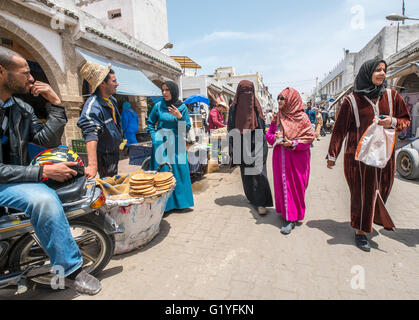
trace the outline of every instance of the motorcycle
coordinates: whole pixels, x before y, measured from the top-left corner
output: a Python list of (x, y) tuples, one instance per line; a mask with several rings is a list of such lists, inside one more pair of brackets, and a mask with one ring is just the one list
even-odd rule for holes
[[(118, 226), (114, 220), (104, 210), (106, 199), (101, 189), (97, 187), (94, 180), (87, 180), (84, 175), (61, 184), (56, 190), (57, 194), (61, 201), (69, 223), (72, 234), (82, 254), (83, 260), (83, 269), (94, 276), (101, 272), (109, 262), (114, 253), (115, 245), (114, 235), (125, 231), (123, 226)], [(51, 272), (52, 268), (47, 254), (41, 245), (39, 240), (35, 234), (29, 218), (24, 213), (13, 211), (7, 208), (3, 208), (3, 216), (0, 215), (0, 289), (12, 286), (17, 286), (17, 295), (25, 292), (31, 287), (37, 284), (44, 286), (51, 286), (54, 277), (56, 277), (55, 272)]]

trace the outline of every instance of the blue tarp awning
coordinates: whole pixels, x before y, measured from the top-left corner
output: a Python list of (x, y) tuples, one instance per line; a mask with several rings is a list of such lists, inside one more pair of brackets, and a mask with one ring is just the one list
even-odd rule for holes
[(86, 61), (97, 63), (101, 65), (106, 66), (110, 63), (112, 64), (112, 68), (115, 72), (119, 85), (117, 89), (117, 94), (122, 95), (138, 96), (142, 96), (147, 97), (152, 96), (154, 97), (162, 95), (161, 90), (152, 82), (139, 70), (133, 67), (112, 61), (81, 49), (77, 48), (77, 52), (81, 54)]
[(197, 103), (201, 102), (206, 104), (209, 105), (210, 103), (209, 99), (205, 96), (201, 95), (193, 95), (184, 101), (185, 104), (190, 104)]

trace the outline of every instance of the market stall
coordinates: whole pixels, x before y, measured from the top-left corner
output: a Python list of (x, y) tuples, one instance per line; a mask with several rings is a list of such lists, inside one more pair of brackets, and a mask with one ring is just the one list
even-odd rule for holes
[(167, 202), (171, 196), (176, 185), (176, 180), (171, 172), (159, 172), (163, 165), (156, 171), (145, 171), (141, 170), (128, 174), (102, 180), (97, 178), (97, 183), (105, 193), (107, 198), (106, 202), (105, 209), (116, 222), (118, 224), (123, 226), (125, 231), (121, 234), (115, 235), (115, 254), (117, 255), (126, 253), (146, 245), (159, 233), (161, 223)]

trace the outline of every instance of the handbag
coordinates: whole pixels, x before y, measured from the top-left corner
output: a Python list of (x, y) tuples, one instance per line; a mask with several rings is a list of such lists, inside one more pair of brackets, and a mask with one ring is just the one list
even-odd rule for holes
[[(396, 133), (395, 129), (386, 129), (382, 126), (378, 125), (379, 117), (379, 107), (378, 109), (379, 99), (378, 99), (376, 104), (373, 104), (371, 100), (367, 97), (365, 97), (373, 108), (374, 112), (374, 117), (373, 122), (368, 128), (359, 140), (359, 130), (360, 124), (358, 106), (352, 93), (349, 98), (353, 107), (356, 121), (357, 131), (359, 143), (356, 150), (355, 159), (369, 166), (370, 166), (382, 169), (386, 167), (394, 151), (396, 139)], [(393, 103), (391, 95), (391, 90), (387, 89), (387, 93), (389, 102), (390, 116), (393, 116)]]

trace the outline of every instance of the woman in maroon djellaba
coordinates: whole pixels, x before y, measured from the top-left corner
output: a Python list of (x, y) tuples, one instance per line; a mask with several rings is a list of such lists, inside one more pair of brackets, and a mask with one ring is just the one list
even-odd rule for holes
[[(384, 60), (373, 59), (363, 64), (355, 81), (353, 95), (355, 106), (353, 105), (349, 96), (345, 98), (338, 116), (332, 135), (327, 158), (327, 165), (331, 169), (335, 164), (345, 139), (347, 139), (344, 156), (344, 171), (351, 195), (351, 226), (356, 230), (355, 241), (357, 247), (364, 251), (369, 252), (371, 248), (366, 234), (373, 232), (373, 223), (384, 226), (386, 230), (394, 230), (395, 226), (385, 206), (393, 185), (395, 173), (395, 151), (384, 169), (368, 166), (355, 159), (356, 150), (361, 137), (373, 122), (375, 116), (374, 109), (378, 107), (378, 112), (381, 117), (378, 124), (387, 129), (394, 128), (396, 132), (401, 132), (409, 126), (411, 119), (407, 106), (398, 91), (387, 89), (386, 79), (387, 65)], [(358, 126), (356, 119), (359, 119)]]

